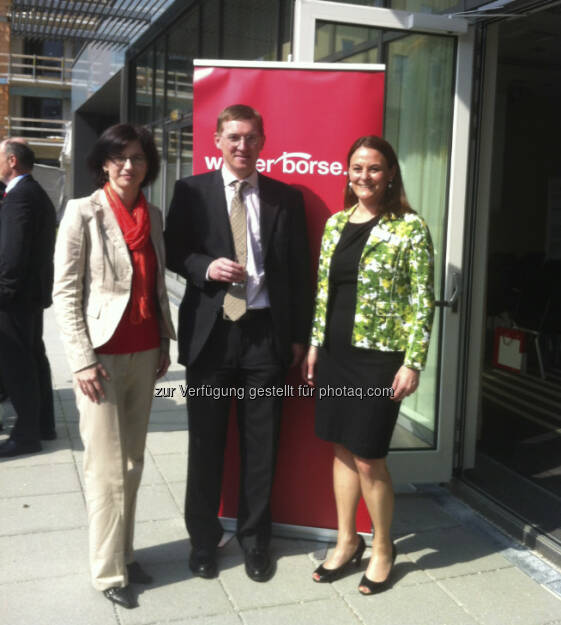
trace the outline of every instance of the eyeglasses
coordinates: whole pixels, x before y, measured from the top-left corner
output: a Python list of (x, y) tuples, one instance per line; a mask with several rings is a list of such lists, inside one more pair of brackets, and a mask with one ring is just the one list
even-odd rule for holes
[(233, 146), (238, 146), (244, 139), (245, 144), (251, 147), (255, 147), (261, 139), (261, 136), (256, 134), (241, 135), (237, 134), (230, 134), (223, 136), (228, 143)]
[(136, 154), (131, 156), (127, 156), (119, 155), (110, 157), (110, 160), (114, 163), (119, 166), (123, 167), (128, 159), (133, 166), (138, 166), (142, 165), (146, 163), (146, 156), (142, 154)]

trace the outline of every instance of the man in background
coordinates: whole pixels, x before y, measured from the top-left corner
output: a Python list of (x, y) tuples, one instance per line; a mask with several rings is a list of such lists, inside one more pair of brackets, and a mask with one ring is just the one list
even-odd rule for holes
[(53, 261), (56, 221), (54, 207), (47, 194), (31, 175), (35, 154), (22, 139), (6, 139), (0, 143), (0, 178), (6, 186), (0, 210), (0, 374), (6, 393), (10, 398), (18, 418), (8, 439), (0, 444), (0, 459), (41, 451), (41, 440), (52, 440), (56, 438), (50, 369), (42, 337), (43, 327), (43, 308), (50, 307), (53, 281)]

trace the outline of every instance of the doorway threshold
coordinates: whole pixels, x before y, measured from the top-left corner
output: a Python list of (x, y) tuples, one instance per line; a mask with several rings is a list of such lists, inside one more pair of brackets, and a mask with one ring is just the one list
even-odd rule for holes
[(494, 524), (530, 549), (534, 550), (557, 567), (561, 567), (561, 503), (558, 498), (538, 487), (488, 457), (488, 462), (481, 463), (478, 457), (479, 469), (483, 463), (487, 466), (485, 471), (468, 470), (450, 483), (451, 491)]

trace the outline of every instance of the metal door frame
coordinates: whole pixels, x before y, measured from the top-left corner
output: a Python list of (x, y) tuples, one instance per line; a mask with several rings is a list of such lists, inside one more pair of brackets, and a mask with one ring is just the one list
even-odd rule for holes
[[(474, 33), (465, 20), (444, 16), (313, 0), (296, 0), (294, 17), (293, 60), (297, 62), (313, 62), (317, 20), (363, 26), (394, 29), (412, 33), (443, 34), (455, 36), (457, 40), (451, 151), (450, 155), (444, 292), (449, 299), (457, 285), (455, 279), (463, 274), (464, 235), (468, 173)], [(438, 403), (439, 407), (436, 448), (427, 450), (401, 450), (391, 452), (387, 461), (397, 484), (447, 481), (452, 477), (456, 426), (456, 398), (460, 382), (459, 378), (460, 316), (449, 307), (442, 306), (442, 341), (440, 382)]]

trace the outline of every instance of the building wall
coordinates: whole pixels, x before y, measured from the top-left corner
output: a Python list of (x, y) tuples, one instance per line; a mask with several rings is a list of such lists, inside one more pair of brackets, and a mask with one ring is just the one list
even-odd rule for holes
[[(6, 80), (6, 83), (0, 83), (0, 137), (4, 137), (6, 134), (6, 118), (9, 113), (9, 88)], [(9, 23), (0, 21), (0, 54), (9, 54), (10, 50), (10, 32)], [(4, 61), (4, 57), (0, 57), (0, 61)]]

